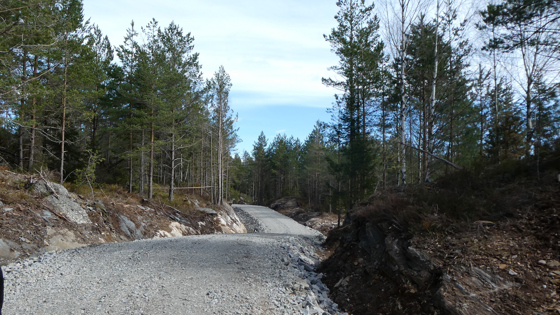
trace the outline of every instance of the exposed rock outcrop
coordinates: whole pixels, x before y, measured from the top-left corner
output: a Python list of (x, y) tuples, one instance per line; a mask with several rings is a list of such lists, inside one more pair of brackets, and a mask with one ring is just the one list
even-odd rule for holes
[(154, 200), (147, 200), (133, 194), (128, 194), (114, 187), (94, 193), (98, 199), (91, 200), (71, 192), (64, 186), (51, 182), (45, 181), (42, 175), (26, 175), (0, 169), (0, 181), (2, 188), (0, 192), (0, 266), (11, 262), (48, 251), (73, 248), (97, 243), (118, 242), (152, 238), (221, 233), (246, 233), (244, 226), (229, 206), (213, 210), (209, 208), (205, 211), (195, 211), (196, 208), (203, 207), (207, 204), (204, 198), (197, 200), (198, 196), (181, 196), (189, 202), (177, 202), (177, 208)]
[(412, 236), (395, 222), (389, 219), (374, 222), (361, 218), (355, 218), (352, 223), (332, 232), (327, 241), (327, 245), (339, 245), (333, 255), (322, 264), (320, 271), (327, 275), (325, 282), (332, 291), (331, 298), (353, 314), (379, 313), (426, 314), (455, 314), (459, 315), (476, 314), (497, 314), (492, 308), (477, 296), (509, 288), (515, 285), (480, 268), (472, 267), (465, 272), (465, 276), (459, 279), (448, 276), (437, 264), (433, 262), (420, 250), (411, 246), (410, 240)]
[(144, 236), (142, 232), (142, 225), (139, 229), (134, 222), (133, 222), (125, 216), (123, 215), (118, 215), (119, 220), (119, 224), (122, 231), (126, 233), (130, 238), (135, 239), (142, 239)]
[(50, 204), (55, 211), (62, 215), (67, 219), (72, 222), (80, 224), (90, 224), (92, 223), (86, 212), (69, 193), (67, 189), (63, 186), (55, 183), (42, 181), (35, 182), (34, 188), (35, 192), (42, 194), (51, 194), (44, 200), (49, 204)]
[(184, 225), (178, 222), (172, 222), (169, 226), (170, 231), (160, 230), (156, 232), (155, 238), (177, 237), (189, 235), (195, 235), (200, 234), (192, 228)]
[(221, 228), (223, 233), (247, 233), (247, 230), (240, 219), (235, 212), (231, 206), (225, 202), (224, 203), (217, 215), (218, 224)]

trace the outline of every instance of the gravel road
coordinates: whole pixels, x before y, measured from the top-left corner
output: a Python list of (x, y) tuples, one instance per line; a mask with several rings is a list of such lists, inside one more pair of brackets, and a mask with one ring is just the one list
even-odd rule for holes
[(303, 236), (310, 237), (321, 237), (322, 233), (304, 226), (298, 223), (290, 218), (283, 215), (266, 207), (247, 205), (233, 205), (234, 208), (238, 208), (246, 212), (260, 222), (264, 229), (264, 233), (271, 233)]
[(267, 208), (242, 205), (233, 206), (254, 218), (263, 228), (265, 233), (209, 235), (147, 240), (89, 246), (57, 253), (53, 252), (4, 267), (5, 275), (5, 288), (4, 315), (17, 314), (325, 314), (337, 314), (337, 306), (326, 297), (328, 290), (320, 281), (322, 275), (314, 273), (314, 266), (317, 262), (316, 243), (323, 235)]

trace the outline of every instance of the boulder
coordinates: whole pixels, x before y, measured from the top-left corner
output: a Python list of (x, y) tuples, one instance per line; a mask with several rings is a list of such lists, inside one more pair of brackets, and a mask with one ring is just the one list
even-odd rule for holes
[(47, 235), (48, 241), (44, 242), (47, 244), (46, 250), (49, 251), (64, 249), (68, 249), (80, 247), (87, 245), (81, 242), (78, 238), (73, 231), (63, 228), (55, 228), (47, 227)]
[(297, 198), (289, 197), (285, 197), (277, 200), (273, 202), (269, 207), (277, 211), (280, 210), (297, 208), (298, 207), (298, 203), (296, 199)]
[(57, 195), (68, 196), (69, 194), (68, 190), (63, 186), (52, 182), (39, 181), (38, 180), (33, 187), (35, 192), (40, 193), (38, 194), (49, 195), (53, 193), (53, 190)]
[(19, 254), (20, 254), (17, 250), (17, 249), (21, 249), (19, 245), (14, 242), (8, 240), (0, 239), (0, 261), (7, 261), (12, 260), (18, 258)]
[(70, 221), (79, 224), (90, 224), (92, 223), (86, 212), (70, 195), (67, 189), (63, 186), (52, 182), (38, 181), (33, 186), (34, 191), (40, 194), (49, 196), (45, 198), (45, 202), (51, 206), (52, 206), (55, 211), (61, 214)]
[(119, 225), (121, 230), (128, 236), (133, 239), (142, 239), (143, 235), (141, 231), (137, 228), (134, 222), (133, 222), (125, 216), (123, 215), (118, 215), (119, 219)]
[(45, 202), (49, 204), (53, 207), (55, 211), (60, 213), (66, 218), (70, 221), (79, 224), (90, 224), (92, 223), (87, 214), (85, 210), (77, 203), (66, 195), (61, 194), (57, 196), (53, 194), (45, 198)]

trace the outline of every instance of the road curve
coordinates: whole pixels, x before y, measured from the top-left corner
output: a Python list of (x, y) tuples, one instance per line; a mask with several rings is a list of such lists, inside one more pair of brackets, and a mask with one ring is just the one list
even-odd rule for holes
[(320, 277), (311, 271), (302, 262), (312, 262), (314, 248), (309, 238), (300, 236), (315, 236), (314, 232), (267, 208), (241, 205), (242, 209), (260, 220), (269, 234), (237, 234), (193, 236), (96, 245), (56, 253), (52, 252), (37, 258), (4, 266), (6, 285), (3, 315), (18, 314), (306, 314), (325, 311), (332, 314), (336, 308), (326, 297), (326, 289), (319, 281)]
[(266, 207), (250, 205), (234, 204), (232, 207), (241, 209), (259, 221), (265, 227), (265, 233), (270, 233), (313, 237), (322, 235), (317, 231), (304, 226), (295, 221), (294, 220)]

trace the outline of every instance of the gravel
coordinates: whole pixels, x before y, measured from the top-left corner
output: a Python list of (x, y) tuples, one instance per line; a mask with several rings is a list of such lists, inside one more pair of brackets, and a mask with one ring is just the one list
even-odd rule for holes
[(257, 219), (267, 233), (213, 235), (193, 236), (96, 245), (59, 252), (50, 252), (38, 257), (15, 263), (4, 267), (5, 291), (4, 315), (15, 314), (292, 314), (338, 314), (337, 305), (327, 298), (328, 290), (321, 282), (322, 274), (315, 273), (318, 257), (315, 251), (322, 235), (279, 217), (276, 212), (262, 207), (236, 206), (247, 215)]
[(247, 212), (240, 207), (238, 206), (233, 207), (233, 208), (236, 214), (242, 221), (246, 228), (248, 234), (249, 233), (261, 233), (265, 232), (265, 229), (263, 225), (256, 219)]

